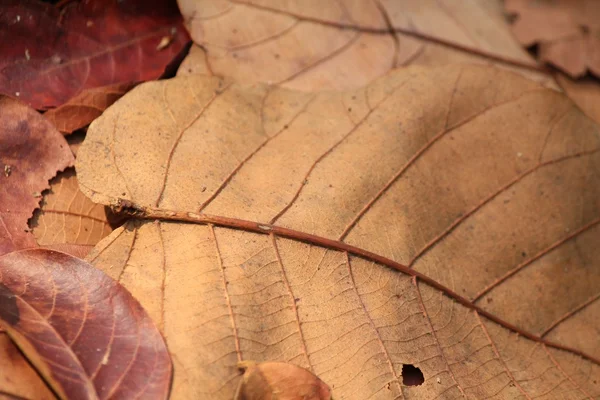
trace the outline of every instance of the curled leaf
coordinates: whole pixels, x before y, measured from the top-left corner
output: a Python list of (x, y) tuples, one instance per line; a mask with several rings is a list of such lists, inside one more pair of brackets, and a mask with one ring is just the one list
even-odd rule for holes
[(293, 364), (278, 362), (270, 362), (258, 363), (247, 361), (237, 365), (245, 372), (234, 400), (261, 400), (266, 399), (289, 400), (331, 400), (331, 393), (329, 387), (321, 380), (309, 371)]
[(58, 107), (45, 112), (44, 116), (54, 124), (61, 133), (65, 134), (69, 134), (78, 129), (85, 127), (92, 121), (101, 115), (104, 110), (132, 88), (136, 84), (126, 83), (124, 84), (118, 84), (85, 90)]
[(0, 257), (0, 323), (57, 394), (64, 399), (129, 399), (138, 397), (148, 399), (167, 399), (171, 373), (170, 357), (161, 336), (139, 303), (120, 285), (87, 263), (69, 255), (49, 250), (35, 249), (15, 252)]

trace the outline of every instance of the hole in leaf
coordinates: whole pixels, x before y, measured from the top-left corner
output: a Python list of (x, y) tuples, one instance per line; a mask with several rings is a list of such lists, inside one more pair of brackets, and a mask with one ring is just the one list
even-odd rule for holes
[(410, 364), (403, 364), (402, 373), (403, 380), (403, 384), (407, 386), (416, 386), (420, 385), (424, 383), (424, 377), (420, 369)]

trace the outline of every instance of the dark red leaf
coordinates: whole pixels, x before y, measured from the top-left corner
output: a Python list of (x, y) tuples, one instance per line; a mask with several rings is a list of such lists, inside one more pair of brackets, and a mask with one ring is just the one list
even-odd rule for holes
[(0, 93), (16, 97), (38, 109), (45, 109), (58, 106), (87, 89), (119, 84), (126, 84), (159, 78), (173, 59), (181, 52), (190, 38), (182, 25), (182, 18), (174, 0), (86, 0), (69, 2), (62, 8), (32, 0), (3, 0), (0, 22)]
[(164, 399), (168, 397), (172, 369), (169, 354), (158, 330), (137, 301), (119, 284), (86, 262), (66, 254), (44, 249), (31, 249), (11, 253), (0, 257), (0, 323), (59, 396), (66, 399)]

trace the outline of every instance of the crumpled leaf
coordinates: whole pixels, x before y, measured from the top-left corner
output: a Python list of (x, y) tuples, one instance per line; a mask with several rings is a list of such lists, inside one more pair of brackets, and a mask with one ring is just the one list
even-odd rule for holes
[(484, 2), (443, 0), (439, 1), (341, 1), (332, 0), (285, 2), (277, 0), (177, 0), (193, 40), (197, 44), (180, 67), (178, 74), (206, 73), (233, 78), (237, 81), (274, 83), (299, 90), (348, 89), (361, 87), (394, 68), (409, 65), (441, 65), (464, 62), (488, 64), (494, 62), (505, 67), (511, 67), (531, 78), (552, 85), (549, 75), (542, 74), (530, 55), (525, 52), (513, 38), (499, 2), (489, 1)]
[(122, 286), (85, 262), (69, 255), (49, 250), (31, 249), (11, 253), (0, 257), (0, 323), (58, 395), (64, 399), (130, 399), (138, 397), (148, 399), (167, 399), (171, 374), (171, 364), (168, 352), (160, 334), (140, 305)]
[(51, 181), (49, 191), (43, 193), (43, 198), (40, 209), (36, 211), (30, 223), (31, 229), (38, 245), (44, 247), (66, 252), (80, 258), (84, 258), (94, 245), (110, 233), (112, 229), (107, 218), (104, 206), (91, 202), (79, 189), (74, 169), (68, 169), (60, 174)]
[[(331, 387), (334, 398), (514, 398), (559, 397), (588, 398), (600, 395), (600, 346), (595, 333), (600, 325), (599, 274), (600, 194), (600, 129), (560, 93), (545, 89), (517, 75), (490, 68), (457, 66), (437, 69), (406, 68), (393, 73), (364, 88), (342, 93), (308, 93), (261, 85), (246, 86), (199, 75), (143, 84), (124, 96), (91, 125), (77, 158), (81, 190), (96, 202), (113, 206), (133, 216), (175, 220), (171, 222), (130, 222), (99, 243), (87, 259), (127, 287), (140, 300), (166, 336), (175, 366), (173, 398), (231, 399), (240, 380), (236, 365), (244, 360), (289, 362), (309, 370)], [(405, 363), (419, 368), (425, 379), (421, 386), (403, 387), (401, 373)]]
[(276, 362), (255, 363), (253, 362), (243, 362), (238, 366), (245, 371), (234, 400), (260, 400), (267, 399), (290, 400), (330, 400), (331, 396), (329, 387), (317, 377), (309, 371), (292, 364)]
[(72, 165), (74, 158), (64, 137), (42, 116), (30, 107), (5, 97), (0, 97), (0, 255), (18, 249), (36, 246), (35, 238), (29, 231), (27, 222), (39, 204), (42, 192), (49, 187), (48, 182), (57, 172)]
[(518, 41), (527, 47), (538, 45), (538, 56), (541, 61), (552, 64), (573, 77), (581, 77), (589, 71), (600, 78), (600, 3), (595, 0), (507, 0), (504, 2), (506, 11), (517, 16), (513, 26), (513, 32)]
[[(38, 109), (45, 109), (62, 105), (88, 89), (132, 83), (159, 78), (169, 64), (181, 51), (189, 38), (181, 23), (181, 16), (174, 1), (164, 0), (143, 1), (139, 0), (91, 0), (79, 2), (68, 2), (62, 9), (34, 0), (4, 0), (0, 17), (0, 93), (16, 97)], [(82, 108), (78, 113), (80, 118), (88, 108), (99, 105), (94, 95), (86, 96), (78, 96)], [(72, 108), (76, 103), (70, 103), (68, 112), (71, 116), (76, 113)], [(106, 97), (110, 88), (96, 89), (104, 92)]]

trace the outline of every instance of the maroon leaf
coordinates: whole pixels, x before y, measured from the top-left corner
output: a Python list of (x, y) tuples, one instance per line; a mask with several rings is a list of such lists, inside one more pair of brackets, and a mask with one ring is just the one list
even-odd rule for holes
[(0, 323), (59, 396), (70, 399), (163, 399), (168, 397), (172, 369), (168, 351), (157, 329), (141, 306), (122, 286), (84, 261), (63, 253), (42, 249), (32, 249), (11, 253), (0, 257)]
[(105, 86), (138, 82), (157, 78), (161, 76), (171, 61), (181, 52), (189, 38), (185, 30), (175, 1), (163, 0), (109, 0), (89, 0), (69, 2), (61, 9), (33, 0), (4, 0), (0, 23), (0, 93), (19, 98), (36, 108), (43, 109), (59, 106), (85, 90)]
[(74, 158), (65, 139), (46, 119), (33, 109), (14, 100), (0, 97), (0, 255), (18, 249), (37, 246), (34, 237), (29, 231), (27, 221), (38, 206), (41, 199), (41, 192), (49, 187), (48, 182), (57, 172), (73, 164)]

